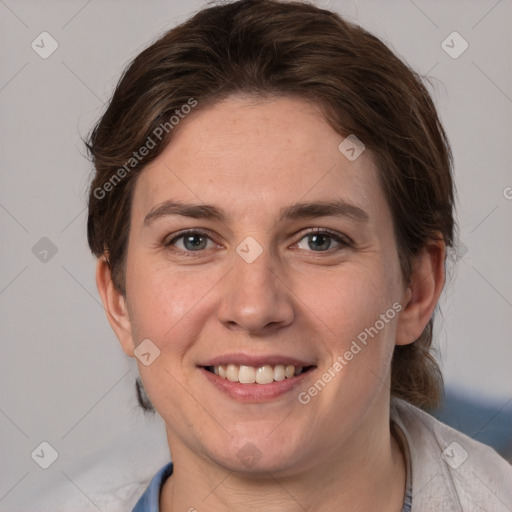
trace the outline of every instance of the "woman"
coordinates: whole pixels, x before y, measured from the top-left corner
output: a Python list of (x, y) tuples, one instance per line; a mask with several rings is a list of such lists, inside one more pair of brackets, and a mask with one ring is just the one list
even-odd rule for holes
[(439, 368), (429, 353), (434, 311), (444, 284), (446, 251), (453, 246), (454, 233), (451, 152), (431, 99), (418, 76), (375, 37), (330, 12), (305, 3), (248, 0), (207, 8), (167, 33), (136, 57), (120, 80), (109, 106), (87, 141), (97, 171), (90, 189), (88, 232), (89, 246), (98, 258), (97, 283), (109, 321), (127, 355), (137, 358), (141, 381), (137, 390), (143, 406), (155, 409), (164, 419), (172, 461), (156, 474), (133, 512), (260, 510), (290, 511), (375, 510), (385, 511), (502, 510), (512, 507), (510, 466), (491, 449), (438, 422), (423, 411), (437, 405), (443, 388)]

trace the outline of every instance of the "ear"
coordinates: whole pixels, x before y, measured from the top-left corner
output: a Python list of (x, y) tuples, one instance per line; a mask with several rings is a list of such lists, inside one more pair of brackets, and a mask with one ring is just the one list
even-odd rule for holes
[(118, 291), (114, 285), (111, 275), (111, 269), (104, 255), (98, 259), (96, 271), (96, 284), (104, 306), (107, 318), (119, 341), (125, 353), (130, 357), (134, 357), (134, 346), (132, 334), (132, 329), (125, 298), (120, 291)]
[(445, 272), (444, 265), (446, 249), (444, 241), (430, 241), (414, 260), (412, 276), (407, 287), (404, 291), (403, 303), (403, 309), (399, 316), (397, 327), (396, 340), (396, 345), (407, 345), (418, 339), (433, 314), (445, 282)]

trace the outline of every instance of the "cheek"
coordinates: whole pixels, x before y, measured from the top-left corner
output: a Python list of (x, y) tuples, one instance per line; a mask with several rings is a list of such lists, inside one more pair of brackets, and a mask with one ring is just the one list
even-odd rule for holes
[[(132, 260), (127, 262), (127, 292), (130, 318), (135, 346), (145, 339), (149, 339), (160, 349), (160, 355), (148, 367), (137, 361), (140, 376), (143, 382), (145, 390), (156, 410), (168, 420), (172, 422), (176, 412), (195, 407), (188, 394), (182, 391), (187, 387), (184, 368), (195, 341), (200, 337), (201, 325), (198, 318), (202, 313), (208, 292), (219, 279), (201, 272), (185, 274), (170, 270), (170, 265), (152, 261), (146, 255), (139, 258), (134, 254)], [(179, 420), (185, 429), (188, 416), (184, 415)], [(198, 410), (194, 413), (200, 415), (202, 411)], [(193, 430), (192, 425), (187, 425)]]
[(199, 322), (194, 321), (200, 313), (203, 302), (207, 301), (207, 293), (212, 290), (222, 276), (215, 271), (202, 271), (198, 268), (184, 272), (175, 271), (168, 262), (153, 261), (146, 255), (134, 254), (127, 264), (127, 295), (135, 344), (146, 338), (150, 339), (159, 346), (160, 350), (169, 353), (180, 354), (185, 353), (199, 328)]
[(381, 314), (385, 315), (388, 310), (393, 310), (385, 319), (389, 321), (380, 329), (382, 336), (393, 327), (395, 315), (392, 306), (400, 296), (399, 282), (394, 274), (390, 272), (390, 265), (385, 265), (379, 261), (364, 264), (355, 264), (350, 267), (336, 269), (320, 278), (318, 274), (314, 279), (303, 278), (303, 289), (298, 293), (310, 310), (309, 317), (313, 311), (315, 321), (326, 335), (325, 339), (333, 349), (342, 350), (361, 333), (375, 324), (379, 319)]
[[(321, 330), (321, 336), (328, 356), (318, 378), (329, 383), (321, 394), (316, 407), (320, 410), (331, 411), (334, 416), (342, 418), (347, 410), (353, 411), (355, 419), (371, 403), (386, 381), (395, 344), (397, 320), (401, 306), (399, 300), (400, 296), (399, 281), (387, 272), (383, 271), (385, 265), (355, 266), (349, 271), (336, 273), (328, 281), (330, 286), (321, 293), (317, 290), (309, 299), (314, 306), (310, 308), (317, 314), (309, 317), (315, 319), (315, 327)], [(336, 403), (339, 407), (331, 408)]]

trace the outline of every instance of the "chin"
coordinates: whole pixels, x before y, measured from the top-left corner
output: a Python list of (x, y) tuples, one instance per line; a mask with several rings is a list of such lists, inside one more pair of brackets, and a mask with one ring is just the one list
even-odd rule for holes
[(248, 436), (244, 436), (243, 440), (233, 438), (228, 447), (225, 443), (225, 449), (219, 454), (217, 449), (212, 457), (220, 466), (230, 471), (255, 475), (271, 473), (275, 474), (289, 471), (299, 464), (304, 452), (299, 443), (294, 442), (288, 436), (288, 443), (283, 443), (281, 439), (277, 442), (260, 433), (260, 435)]

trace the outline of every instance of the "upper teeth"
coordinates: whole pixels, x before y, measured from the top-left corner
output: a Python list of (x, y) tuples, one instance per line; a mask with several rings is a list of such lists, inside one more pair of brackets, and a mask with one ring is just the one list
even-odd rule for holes
[(213, 366), (214, 373), (220, 377), (231, 381), (246, 384), (256, 383), (261, 384), (268, 384), (274, 381), (281, 381), (286, 378), (290, 378), (303, 372), (303, 367), (296, 367), (293, 365), (274, 365), (276, 366), (266, 365), (256, 367), (232, 364)]

